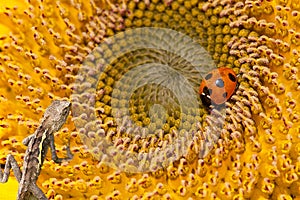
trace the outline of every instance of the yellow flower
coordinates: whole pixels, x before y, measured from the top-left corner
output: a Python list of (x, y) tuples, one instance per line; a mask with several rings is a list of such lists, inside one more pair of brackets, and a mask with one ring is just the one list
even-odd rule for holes
[[(70, 117), (63, 130), (55, 134), (58, 153), (62, 157), (65, 152), (65, 146), (70, 138), (74, 159), (70, 162), (59, 165), (47, 159), (44, 164), (38, 184), (50, 199), (245, 199), (293, 199), (300, 198), (300, 189), (299, 100), (299, 48), (300, 40), (299, 25), (300, 9), (298, 1), (241, 1), (237, 2), (225, 0), (204, 2), (195, 0), (183, 1), (123, 1), (119, 2), (99, 1), (91, 1), (87, 3), (79, 1), (57, 2), (47, 1), (18, 1), (1, 4), (0, 53), (0, 112), (1, 164), (5, 164), (5, 156), (12, 152), (21, 166), (25, 148), (21, 143), (24, 137), (33, 133), (44, 110), (53, 99), (66, 97), (70, 99), (76, 89), (83, 90), (92, 85), (97, 85), (95, 111), (96, 117), (101, 120), (88, 123), (89, 115), (80, 115), (73, 124)], [(235, 94), (226, 104), (226, 115), (224, 125), (213, 130), (206, 128), (213, 124), (218, 124), (222, 113), (208, 113), (203, 106), (191, 111), (199, 114), (182, 113), (171, 91), (162, 87), (157, 89), (150, 85), (140, 88), (129, 98), (130, 118), (137, 125), (150, 127), (145, 131), (154, 132), (159, 129), (164, 130), (150, 137), (140, 138), (120, 131), (115, 125), (117, 118), (112, 105), (115, 97), (127, 98), (130, 85), (123, 84), (124, 90), (115, 90), (114, 84), (137, 66), (153, 62), (170, 64), (174, 69), (189, 69), (189, 63), (179, 59), (171, 53), (162, 50), (150, 49), (134, 50), (119, 57), (115, 55), (122, 47), (135, 42), (134, 39), (113, 44), (101, 52), (93, 51), (104, 39), (138, 27), (157, 27), (171, 29), (189, 36), (202, 45), (211, 56), (218, 67), (225, 66), (232, 68), (239, 76), (239, 86)], [(134, 160), (125, 159), (115, 150), (130, 149), (130, 152), (155, 153), (151, 151), (158, 147), (166, 147), (172, 139), (173, 133), (183, 134), (187, 131), (195, 131), (198, 138), (194, 138), (185, 155), (172, 162), (162, 162), (163, 169), (158, 167), (160, 161), (139, 163), (143, 167), (150, 167), (154, 172), (132, 173)], [(91, 75), (84, 85), (76, 83), (83, 63), (87, 66), (95, 64), (101, 66), (101, 56), (115, 59), (106, 66), (96, 81), (92, 75), (97, 72), (89, 71)], [(220, 135), (210, 152), (202, 148), (201, 135), (207, 139), (210, 132)], [(156, 90), (168, 98), (159, 101), (163, 106), (148, 108), (149, 102), (144, 99), (153, 95)], [(122, 159), (122, 170), (106, 163), (111, 159)], [(89, 110), (89, 107), (75, 101), (73, 105), (81, 112)], [(6, 186), (0, 185), (0, 192), (5, 194), (7, 185), (16, 189), (16, 182), (11, 180)], [(196, 91), (200, 83), (200, 76), (192, 87)], [(198, 156), (201, 149), (209, 154), (202, 158)], [(122, 107), (127, 106), (127, 101), (120, 101), (116, 104)], [(172, 112), (165, 116), (160, 113), (172, 108)], [(92, 98), (84, 93), (79, 98)], [(83, 129), (76, 129), (78, 124), (85, 125)], [(87, 146), (99, 145), (91, 151)], [(199, 122), (196, 128), (193, 123), (194, 118)], [(110, 141), (114, 144), (114, 148), (107, 146)], [(163, 34), (161, 41), (169, 36)], [(2, 199), (9, 199), (8, 193)], [(168, 157), (167, 151), (163, 156)], [(111, 153), (116, 157), (110, 158)], [(123, 126), (127, 125), (124, 119)]]

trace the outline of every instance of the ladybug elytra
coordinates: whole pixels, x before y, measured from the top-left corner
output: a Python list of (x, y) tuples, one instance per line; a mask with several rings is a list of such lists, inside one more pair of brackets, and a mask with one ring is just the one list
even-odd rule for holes
[(224, 67), (220, 67), (222, 68), (215, 69), (211, 71), (207, 74), (204, 77), (201, 83), (199, 91), (200, 97), (203, 104), (209, 107), (211, 105), (221, 105), (224, 103), (232, 96), (236, 89), (237, 85), (237, 77), (235, 73), (232, 69)]

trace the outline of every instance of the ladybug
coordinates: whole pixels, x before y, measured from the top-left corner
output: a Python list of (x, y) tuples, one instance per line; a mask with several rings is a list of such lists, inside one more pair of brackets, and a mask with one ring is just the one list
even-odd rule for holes
[(199, 91), (200, 97), (203, 104), (208, 107), (212, 105), (216, 106), (224, 104), (233, 94), (238, 86), (237, 81), (237, 77), (235, 73), (232, 69), (225, 67), (220, 67), (222, 68), (215, 69), (209, 72), (209, 73), (204, 76), (204, 78), (201, 83)]

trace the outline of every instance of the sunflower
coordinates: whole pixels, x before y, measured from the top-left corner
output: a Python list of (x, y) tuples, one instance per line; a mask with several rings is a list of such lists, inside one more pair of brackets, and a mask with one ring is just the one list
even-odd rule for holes
[[(34, 132), (44, 111), (53, 99), (69, 99), (73, 104), (72, 114), (62, 130), (55, 134), (58, 154), (62, 157), (69, 139), (74, 159), (68, 163), (56, 164), (47, 157), (37, 183), (49, 199), (241, 199), (300, 199), (300, 181), (299, 108), (298, 104), (300, 84), (298, 76), (300, 35), (299, 28), (300, 7), (298, 1), (231, 1), (227, 0), (205, 1), (189, 0), (167, 1), (103, 1), (93, 0), (86, 2), (77, 0), (63, 1), (2, 1), (0, 8), (1, 21), (0, 30), (0, 107), (1, 167), (5, 162), (6, 154), (11, 153), (21, 165), (26, 147), (20, 142), (28, 135)], [(202, 75), (213, 67), (231, 67), (238, 75), (239, 87), (222, 110), (208, 111), (196, 95)], [(16, 193), (18, 185), (12, 174), (9, 182), (0, 186), (1, 199), (10, 199), (7, 188)], [(182, 144), (183, 149), (171, 149), (171, 145), (178, 137), (180, 141), (189, 140), (189, 144)], [(162, 156), (155, 150), (165, 148)], [(148, 48), (135, 48), (142, 44)], [(134, 83), (139, 87), (131, 88)], [(86, 102), (92, 102), (92, 107)]]

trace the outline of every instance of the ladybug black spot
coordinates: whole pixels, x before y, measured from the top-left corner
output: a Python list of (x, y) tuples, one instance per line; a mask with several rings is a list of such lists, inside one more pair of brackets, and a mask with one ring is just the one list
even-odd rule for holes
[(228, 94), (227, 93), (226, 91), (225, 94), (224, 92), (222, 96), (225, 98), (226, 98)]
[(212, 75), (212, 73), (210, 73), (206, 75), (205, 78), (207, 80), (211, 79)]
[(236, 82), (236, 78), (235, 75), (234, 75), (231, 73), (228, 74), (229, 79), (233, 82)]
[(217, 79), (215, 83), (217, 87), (222, 88), (224, 87), (224, 81), (221, 79)]

